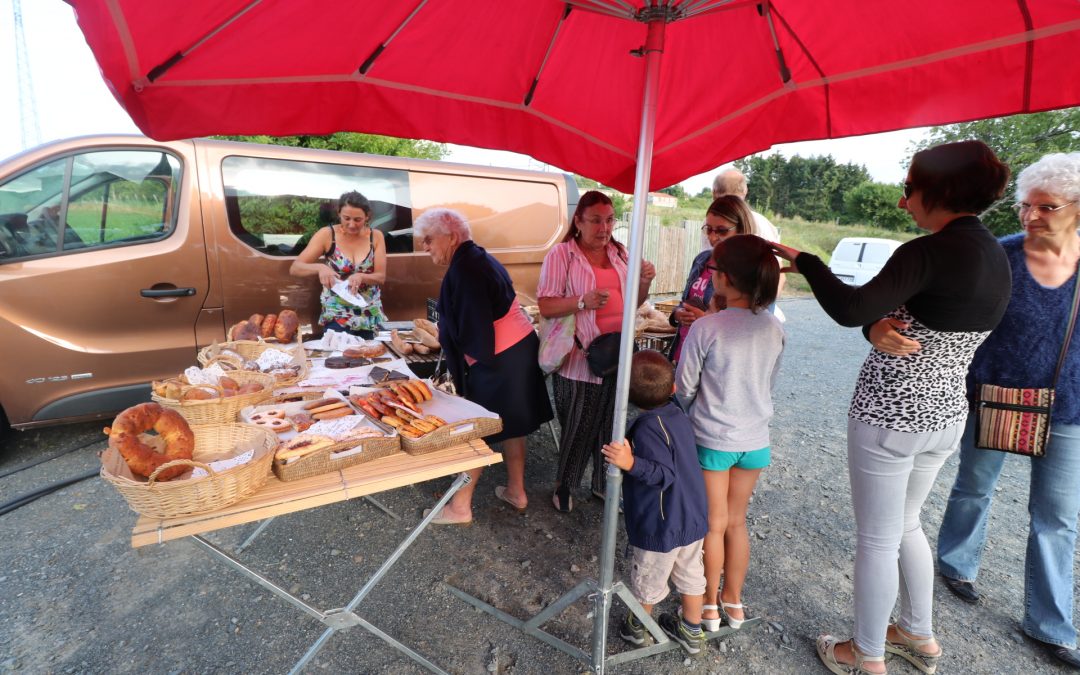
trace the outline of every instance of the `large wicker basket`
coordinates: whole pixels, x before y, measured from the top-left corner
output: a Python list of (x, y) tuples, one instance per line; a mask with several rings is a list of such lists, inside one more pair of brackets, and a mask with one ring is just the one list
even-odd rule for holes
[[(276, 434), (253, 425), (241, 424), (193, 426), (195, 445), (193, 460), (174, 460), (158, 469), (186, 464), (207, 469), (210, 475), (200, 478), (160, 482), (142, 479), (133, 475), (119, 452), (110, 446), (102, 455), (101, 477), (116, 488), (135, 512), (152, 518), (169, 518), (215, 511), (239, 501), (262, 487), (271, 475), (271, 465), (278, 442)], [(248, 463), (216, 473), (203, 461), (222, 455), (230, 455), (241, 445), (254, 446), (254, 457)]]
[(247, 406), (257, 404), (272, 397), (274, 388), (277, 384), (272, 375), (250, 371), (230, 371), (229, 376), (241, 385), (254, 382), (263, 385), (263, 391), (223, 398), (183, 401), (164, 398), (152, 393), (152, 400), (166, 407), (176, 410), (192, 425), (223, 424), (236, 422), (240, 411)]
[[(234, 341), (210, 344), (200, 350), (197, 357), (199, 365), (204, 367), (219, 359), (230, 360), (227, 355), (223, 356), (219, 353), (223, 350), (230, 350), (249, 360), (257, 360), (267, 349), (277, 349), (293, 354), (295, 364), (300, 366), (300, 370), (295, 377), (276, 380), (275, 386), (280, 387), (292, 386), (308, 376), (309, 368), (308, 360), (302, 342), (284, 343), (261, 341)], [(242, 364), (233, 363), (238, 366)]]

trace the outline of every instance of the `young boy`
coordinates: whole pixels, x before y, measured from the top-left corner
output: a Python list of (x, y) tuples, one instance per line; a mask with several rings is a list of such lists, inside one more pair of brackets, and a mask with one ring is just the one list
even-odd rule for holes
[[(625, 525), (632, 551), (631, 592), (647, 612), (668, 595), (671, 578), (682, 597), (682, 618), (666, 612), (658, 618), (658, 625), (691, 655), (703, 654), (707, 645), (700, 622), (706, 581), (702, 559), (703, 539), (707, 531), (707, 504), (703, 474), (698, 462), (694, 431), (688, 418), (671, 399), (674, 389), (674, 369), (671, 363), (658, 351), (646, 350), (633, 355), (628, 399), (643, 411), (628, 428), (629, 443), (625, 440), (605, 445), (602, 451), (607, 461), (625, 471), (624, 492)], [(631, 612), (620, 626), (620, 637), (635, 645), (651, 644), (651, 636)]]

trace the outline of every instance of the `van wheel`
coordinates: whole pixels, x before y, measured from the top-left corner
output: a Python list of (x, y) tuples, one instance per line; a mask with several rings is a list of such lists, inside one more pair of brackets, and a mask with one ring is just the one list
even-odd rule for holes
[(0, 407), (0, 441), (4, 441), (11, 435), (12, 431), (5, 413), (2, 407)]

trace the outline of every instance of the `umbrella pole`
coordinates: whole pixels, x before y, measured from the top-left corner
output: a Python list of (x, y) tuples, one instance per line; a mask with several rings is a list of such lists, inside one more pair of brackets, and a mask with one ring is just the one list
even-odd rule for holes
[[(658, 75), (664, 44), (666, 21), (660, 17), (649, 21), (644, 53), (645, 74), (641, 120), (630, 231), (629, 255), (624, 298), (620, 352), (617, 378), (612, 439), (621, 439), (625, 436), (630, 370), (635, 334), (635, 322), (638, 303), (637, 294), (643, 249), (644, 227), (652, 159), (658, 95)], [(622, 471), (609, 463), (607, 468), (599, 585), (596, 593), (592, 647), (592, 670), (599, 675), (605, 672), (607, 634), (614, 587), (613, 578), (622, 478)]]

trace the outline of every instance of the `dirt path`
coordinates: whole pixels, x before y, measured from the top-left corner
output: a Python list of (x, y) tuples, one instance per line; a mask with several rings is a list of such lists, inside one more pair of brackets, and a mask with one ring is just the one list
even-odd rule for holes
[[(322, 626), (184, 541), (132, 551), (128, 538), (135, 518), (110, 485), (95, 478), (61, 490), (0, 519), (0, 672), (107, 673), (285, 673), (322, 631)], [(845, 465), (844, 429), (847, 400), (867, 346), (858, 331), (834, 326), (812, 300), (792, 299), (780, 303), (788, 316), (788, 344), (775, 401), (774, 464), (764, 472), (750, 512), (753, 557), (746, 595), (751, 613), (768, 619), (764, 625), (711, 646), (707, 660), (688, 663), (675, 651), (614, 669), (623, 673), (823, 673), (812, 645), (818, 632), (850, 633), (853, 527)], [(503, 468), (490, 469), (480, 481), (473, 527), (428, 530), (360, 607), (360, 614), (453, 673), (553, 674), (585, 672), (580, 662), (469, 607), (446, 591), (443, 582), (454, 584), (520, 618), (530, 617), (585, 578), (596, 578), (602, 507), (584, 491), (573, 514), (557, 514), (547, 502), (556, 454), (546, 429), (530, 438), (530, 509), (521, 516), (494, 498), (492, 488), (503, 481)], [(277, 519), (243, 555), (244, 561), (320, 608), (343, 606), (403, 537), (446, 479), (385, 493), (379, 498), (404, 518), (396, 522), (361, 500), (337, 504)], [(936, 629), (946, 652), (939, 673), (1065, 672), (1020, 635), (1028, 468), (1021, 459), (1009, 459), (992, 516), (990, 545), (979, 582), (985, 602), (970, 608), (937, 585)], [(0, 502), (42, 485), (95, 468), (101, 423), (16, 434), (0, 452), (0, 474), (89, 441), (95, 445), (0, 479)], [(423, 673), (371, 635), (354, 629), (332, 637), (307, 672)], [(550, 632), (588, 651), (591, 605), (582, 600), (547, 625)], [(955, 456), (946, 466), (928, 502), (924, 522), (933, 543), (956, 467)], [(210, 539), (228, 550), (243, 541), (253, 525), (211, 534)], [(893, 661), (890, 673), (916, 673), (907, 663)], [(612, 652), (624, 649), (617, 636), (608, 643)], [(612, 629), (623, 610), (616, 602)], [(615, 575), (625, 579), (621, 558)]]

